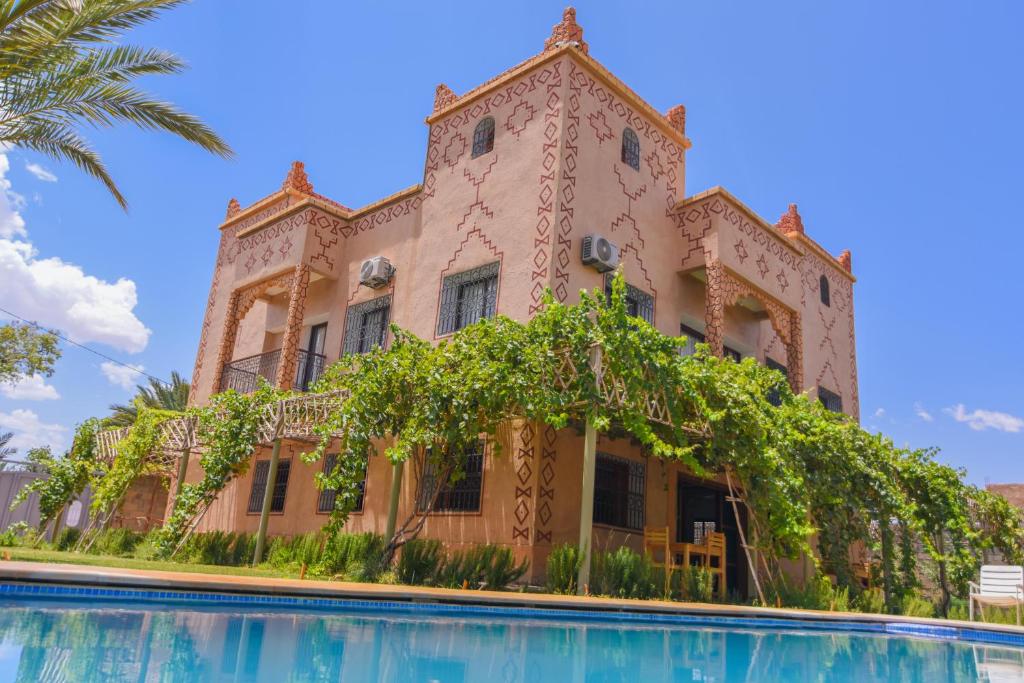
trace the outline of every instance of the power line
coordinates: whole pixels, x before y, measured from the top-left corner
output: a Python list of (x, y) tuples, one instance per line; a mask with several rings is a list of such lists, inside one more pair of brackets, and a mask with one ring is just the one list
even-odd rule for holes
[(169, 382), (149, 374), (138, 368), (76, 342), (62, 335), (58, 332), (54, 330), (47, 330), (34, 321), (26, 319), (12, 312), (0, 307), (0, 312), (4, 313), (45, 333), (51, 334), (66, 342), (102, 358), (131, 370), (144, 376), (167, 386), (172, 386)]

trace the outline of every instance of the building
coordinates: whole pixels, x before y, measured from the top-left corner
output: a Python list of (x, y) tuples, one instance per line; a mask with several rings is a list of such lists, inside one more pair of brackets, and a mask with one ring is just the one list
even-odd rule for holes
[[(591, 57), (573, 9), (567, 9), (539, 53), (462, 96), (439, 84), (430, 115), (423, 182), (356, 210), (315, 192), (302, 164), (295, 162), (280, 189), (244, 209), (233, 198), (228, 205), (194, 370), (192, 402), (201, 404), (220, 389), (250, 390), (261, 375), (282, 386), (304, 388), (340, 355), (386, 344), (390, 321), (426, 339), (438, 340), (481, 317), (499, 313), (524, 321), (537, 311), (546, 287), (561, 301), (574, 301), (580, 288), (602, 287), (607, 276), (581, 261), (584, 237), (600, 234), (619, 248), (632, 307), (661, 331), (707, 341), (718, 354), (754, 358), (786, 372), (794, 388), (818, 397), (831, 409), (859, 415), (850, 252), (834, 257), (809, 237), (794, 204), (772, 225), (720, 186), (688, 196), (685, 186), (687, 139), (683, 105), (660, 114)], [(582, 436), (526, 423), (517, 426), (500, 458), (483, 446), (466, 478), (441, 497), (423, 532), (452, 544), (500, 543), (531, 559), (531, 576), (539, 578), (551, 545), (578, 540)], [(730, 538), (730, 584), (742, 581), (743, 563), (736, 555), (735, 522), (719, 485), (695, 479), (675, 466), (647, 460), (628, 440), (600, 439), (595, 512), (597, 548), (638, 542), (642, 526), (666, 524), (678, 540), (691, 540), (705, 528), (723, 529)], [(314, 488), (315, 467), (300, 462), (303, 444), (285, 445), (268, 532), (287, 535), (318, 529), (332, 501)], [(247, 474), (230, 484), (203, 520), (204, 528), (256, 531), (267, 470), (267, 453), (261, 451)], [(393, 467), (382, 458), (370, 458), (361, 507), (347, 523), (352, 531), (384, 530)], [(363, 263), (378, 256), (390, 262), (367, 267), (385, 276), (378, 288), (360, 283)], [(416, 481), (403, 483), (402, 510), (416, 506)]]

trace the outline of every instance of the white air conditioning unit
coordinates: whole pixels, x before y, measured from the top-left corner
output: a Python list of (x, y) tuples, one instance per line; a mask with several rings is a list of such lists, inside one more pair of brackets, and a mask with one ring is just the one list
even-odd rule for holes
[(600, 272), (606, 272), (614, 270), (620, 264), (620, 252), (618, 247), (606, 238), (597, 234), (589, 234), (582, 239), (582, 263), (593, 267)]
[(360, 271), (360, 283), (372, 288), (378, 288), (387, 284), (395, 272), (394, 268), (387, 258), (382, 256), (377, 256), (366, 260), (362, 263)]

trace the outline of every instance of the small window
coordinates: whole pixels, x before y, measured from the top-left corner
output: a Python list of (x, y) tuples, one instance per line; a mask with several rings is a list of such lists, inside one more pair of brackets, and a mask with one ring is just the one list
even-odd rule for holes
[(391, 301), (391, 296), (387, 295), (348, 308), (345, 326), (345, 336), (343, 344), (343, 354), (362, 354), (385, 345), (387, 335)]
[[(255, 463), (252, 486), (248, 507), (248, 513), (258, 513), (262, 512), (263, 500), (268, 480), (270, 460), (262, 460)], [(276, 513), (283, 512), (290, 469), (290, 460), (279, 460), (274, 490), (271, 501), (270, 513)]]
[(432, 510), (436, 512), (479, 512), (481, 502), (484, 452), (484, 442), (481, 440), (463, 454), (462, 471), (463, 477), (456, 482), (438, 482), (434, 465), (428, 462), (423, 474), (423, 480), (420, 486), (417, 507), (420, 511), (425, 510), (437, 485), (442, 487), (436, 498)]
[[(329, 513), (334, 511), (337, 494), (337, 489), (325, 489), (320, 491), (317, 504), (317, 513)], [(364, 503), (366, 480), (366, 468), (364, 467), (363, 474), (363, 478), (358, 485), (358, 495), (356, 503), (352, 511), (355, 512), (362, 512)], [(332, 453), (326, 455), (324, 459), (323, 474), (328, 474), (332, 471), (337, 463), (338, 454)]]
[[(649, 294), (627, 283), (626, 288), (626, 302), (627, 313), (632, 316), (640, 318), (653, 325), (654, 323), (654, 298)], [(610, 275), (605, 278), (605, 291), (606, 295), (610, 300), (612, 289), (612, 278)]]
[(680, 329), (681, 335), (687, 337), (686, 344), (680, 350), (681, 355), (693, 355), (696, 351), (696, 345), (700, 343), (705, 343), (706, 339), (703, 333), (685, 324), (681, 324)]
[(634, 530), (640, 530), (644, 527), (645, 511), (645, 464), (598, 452), (596, 461), (593, 522)]
[[(769, 368), (778, 371), (788, 380), (788, 370), (785, 365), (782, 364), (767, 356), (765, 365)], [(780, 392), (776, 389), (772, 388), (768, 393), (766, 398), (770, 404), (777, 407), (781, 405), (782, 399)]]
[(821, 275), (819, 282), (820, 298), (822, 303), (826, 306), (830, 307), (830, 286), (828, 278), (824, 275)]
[(496, 262), (471, 270), (446, 277), (443, 283), (437, 332), (438, 336), (449, 334), (485, 318), (492, 318), (495, 314), (500, 263)]
[(728, 346), (724, 346), (723, 349), (724, 353), (724, 357), (730, 358), (736, 362), (740, 362), (742, 359), (742, 353), (735, 349)]
[(817, 389), (818, 398), (825, 408), (833, 412), (840, 413), (842, 412), (842, 397), (820, 386)]
[(630, 128), (625, 128), (623, 132), (622, 138), (621, 161), (627, 164), (635, 170), (639, 170), (640, 166), (640, 146), (638, 138), (635, 132)]
[(472, 159), (492, 151), (494, 146), (495, 128), (495, 123), (493, 117), (485, 117), (475, 127), (473, 136)]

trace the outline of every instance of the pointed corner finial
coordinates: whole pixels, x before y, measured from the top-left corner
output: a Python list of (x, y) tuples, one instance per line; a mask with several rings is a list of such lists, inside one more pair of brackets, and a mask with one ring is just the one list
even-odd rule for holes
[(282, 190), (293, 190), (305, 194), (313, 194), (313, 186), (309, 180), (305, 170), (304, 163), (300, 161), (294, 161), (282, 185)]
[(228, 203), (226, 213), (226, 220), (230, 219), (241, 212), (241, 206), (236, 198), (231, 198)]
[(457, 101), (458, 97), (446, 84), (440, 82), (435, 89), (435, 97), (433, 109), (435, 113), (447, 107)]
[(666, 114), (666, 118), (671, 126), (681, 134), (685, 135), (686, 115), (686, 110), (684, 105), (680, 104), (670, 108)]
[(849, 249), (842, 251), (838, 258), (839, 264), (848, 272), (852, 274), (852, 256), (851, 252)]
[(562, 21), (554, 26), (550, 37), (544, 43), (544, 52), (556, 49), (566, 44), (572, 44), (585, 54), (589, 52), (588, 44), (583, 40), (583, 30), (576, 21), (576, 9), (570, 6), (563, 10)]
[(787, 234), (792, 233), (805, 234), (801, 216), (798, 211), (796, 203), (790, 203), (787, 212), (781, 216), (776, 226), (780, 231)]

